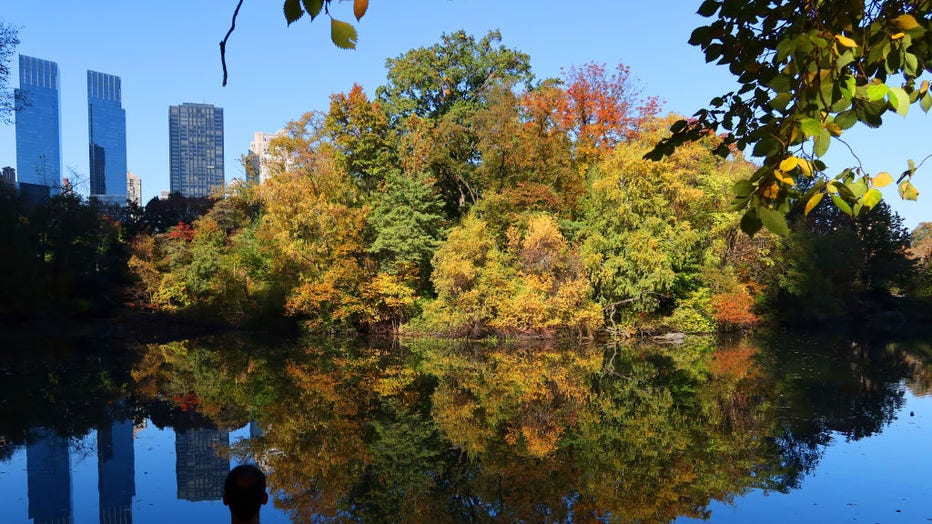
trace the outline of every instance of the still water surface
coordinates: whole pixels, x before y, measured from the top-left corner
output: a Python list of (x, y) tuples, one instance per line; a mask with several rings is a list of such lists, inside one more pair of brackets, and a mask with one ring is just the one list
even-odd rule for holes
[(382, 522), (694, 522), (923, 522), (931, 520), (932, 422), (932, 349), (925, 343), (840, 337), (806, 338), (783, 335), (725, 342), (700, 337), (678, 346), (609, 346), (602, 344), (467, 345), (425, 341), (391, 345), (305, 340), (274, 343), (229, 337), (130, 347), (54, 342), (7, 350), (0, 358), (0, 519), (12, 523), (225, 522), (229, 515), (220, 501), (223, 479), (232, 464), (257, 461), (268, 471), (273, 500), (262, 511), (263, 523), (347, 521)]

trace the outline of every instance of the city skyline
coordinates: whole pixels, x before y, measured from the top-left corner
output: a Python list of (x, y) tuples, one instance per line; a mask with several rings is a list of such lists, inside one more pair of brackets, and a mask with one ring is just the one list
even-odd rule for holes
[[(501, 29), (503, 45), (529, 54), (537, 78), (559, 77), (561, 69), (590, 62), (627, 65), (644, 93), (664, 100), (663, 111), (689, 115), (706, 106), (711, 98), (737, 88), (732, 75), (725, 68), (706, 63), (701, 50), (686, 43), (693, 29), (708, 22), (696, 14), (694, 5), (668, 1), (663, 8), (598, 0), (587, 4), (585, 11), (599, 16), (555, 16), (555, 9), (527, 10), (527, 4), (478, 0), (441, 3), (413, 0), (405, 10), (374, 2), (358, 26), (359, 40), (356, 51), (339, 50), (331, 43), (327, 24), (303, 18), (288, 28), (279, 10), (260, 4), (245, 3), (227, 48), (229, 83), (223, 88), (217, 43), (229, 29), (232, 7), (171, 1), (128, 8), (114, 2), (95, 1), (93, 10), (63, 3), (53, 18), (24, 3), (10, 5), (3, 15), (8, 22), (21, 28), (18, 52), (56, 60), (62, 69), (63, 164), (85, 173), (88, 141), (83, 121), (86, 117), (83, 72), (88, 69), (118, 73), (125, 87), (123, 105), (127, 111), (128, 168), (145, 180), (144, 203), (169, 187), (168, 137), (164, 127), (165, 107), (184, 101), (211, 103), (225, 109), (226, 181), (246, 176), (237, 159), (246, 152), (256, 130), (277, 130), (309, 110), (327, 111), (332, 93), (345, 92), (358, 82), (372, 98), (378, 86), (386, 83), (385, 62), (411, 49), (435, 44), (443, 33), (462, 29), (478, 37), (495, 28)], [(913, 106), (906, 118), (889, 115), (881, 129), (853, 128), (845, 136), (857, 159), (841, 144), (833, 144), (826, 161), (832, 171), (860, 163), (868, 173), (901, 173), (910, 157), (918, 162), (929, 153), (924, 137), (929, 117)], [(932, 220), (932, 186), (917, 179), (919, 202), (902, 202), (893, 185), (883, 189), (884, 197), (912, 228), (922, 220)], [(0, 126), (0, 165), (14, 165), (12, 126)], [(336, 3), (333, 15), (340, 20), (352, 20), (352, 7)], [(194, 37), (183, 41), (166, 37), (163, 26)], [(149, 22), (145, 24), (126, 24), (129, 15)]]

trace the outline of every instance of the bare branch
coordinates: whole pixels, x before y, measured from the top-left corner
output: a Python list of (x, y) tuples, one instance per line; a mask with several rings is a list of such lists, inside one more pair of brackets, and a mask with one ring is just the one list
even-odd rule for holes
[(227, 41), (234, 30), (237, 16), (244, 0), (239, 0), (232, 17), (231, 26), (223, 39), (220, 43), (220, 48), (221, 60), (223, 71), (223, 79), (222, 86), (226, 87), (228, 75), (225, 57), (225, 50)]

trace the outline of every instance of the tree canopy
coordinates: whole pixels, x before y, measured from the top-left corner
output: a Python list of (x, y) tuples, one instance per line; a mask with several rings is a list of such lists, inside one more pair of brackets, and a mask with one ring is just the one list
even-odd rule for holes
[[(807, 214), (827, 196), (843, 213), (854, 216), (877, 205), (883, 197), (878, 189), (896, 181), (901, 198), (915, 200), (919, 193), (911, 179), (922, 163), (909, 160), (906, 169), (896, 177), (887, 172), (867, 173), (855, 155), (856, 165), (832, 170), (821, 160), (833, 142), (843, 141), (844, 132), (858, 123), (877, 128), (888, 111), (905, 116), (914, 103), (927, 112), (932, 106), (929, 81), (920, 79), (924, 72), (932, 71), (932, 0), (755, 0), (704, 0), (697, 11), (711, 22), (694, 30), (688, 42), (703, 49), (707, 61), (730, 67), (741, 88), (711, 99), (709, 107), (698, 111), (693, 118), (680, 120), (671, 127), (672, 136), (663, 138), (644, 156), (655, 161), (671, 154), (675, 148), (711, 133), (725, 132), (715, 151), (722, 156), (751, 147), (753, 156), (763, 158), (762, 166), (752, 176), (735, 184), (732, 208), (744, 212), (741, 229), (752, 236), (763, 227), (781, 236), (789, 232), (785, 215), (797, 205)], [(289, 25), (307, 13), (313, 19), (322, 12), (331, 17), (331, 37), (337, 47), (355, 48), (356, 29), (330, 15), (331, 0), (285, 0), (283, 10)], [(368, 0), (353, 0), (353, 13), (359, 20), (368, 8)], [(429, 90), (423, 93), (427, 110), (439, 110), (431, 104), (451, 97), (433, 96)], [(465, 78), (451, 84), (442, 78), (437, 86), (447, 85), (452, 94)], [(800, 177), (814, 180), (803, 192), (796, 184)]]

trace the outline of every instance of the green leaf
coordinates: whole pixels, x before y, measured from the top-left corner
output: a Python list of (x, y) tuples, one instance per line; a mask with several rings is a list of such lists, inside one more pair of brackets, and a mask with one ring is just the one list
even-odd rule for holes
[(791, 89), (791, 79), (788, 75), (778, 74), (771, 79), (767, 84), (770, 88), (779, 93), (785, 92), (789, 92)]
[(912, 76), (916, 76), (918, 67), (918, 59), (915, 54), (909, 53), (905, 53), (905, 58), (904, 71), (907, 75)]
[(932, 92), (927, 91), (920, 100), (920, 106), (924, 112), (928, 112), (932, 106)]
[(772, 137), (767, 137), (757, 142), (754, 147), (752, 154), (754, 156), (767, 158), (775, 155), (781, 151), (782, 145), (780, 141)]
[(832, 200), (838, 209), (850, 216), (854, 213), (851, 207), (844, 199), (837, 195), (833, 195)]
[(753, 209), (749, 209), (742, 217), (740, 224), (741, 230), (749, 236), (752, 237), (762, 228), (762, 222)]
[(909, 96), (902, 87), (890, 87), (888, 91), (888, 100), (896, 112), (902, 116), (906, 116), (909, 108)]
[(820, 157), (824, 155), (827, 151), (829, 147), (831, 140), (831, 135), (828, 130), (822, 129), (818, 135), (814, 139), (814, 156)]
[(742, 197), (746, 197), (750, 195), (754, 191), (755, 187), (749, 180), (740, 180), (733, 185), (733, 191), (735, 195)]
[(882, 199), (882, 195), (880, 191), (876, 189), (872, 188), (862, 197), (861, 202), (863, 205), (869, 209), (871, 209), (879, 203)]
[(853, 126), (857, 121), (857, 112), (853, 109), (848, 109), (850, 110), (843, 111), (839, 113), (835, 116), (834, 121), (841, 129), (847, 129)]
[(921, 27), (914, 17), (908, 14), (903, 14), (893, 19), (894, 24), (902, 31), (908, 31), (916, 28)]
[(822, 127), (821, 120), (814, 118), (804, 118), (800, 120), (800, 128), (806, 137), (816, 136), (821, 131)]
[(764, 207), (760, 207), (758, 210), (758, 214), (763, 225), (765, 227), (773, 233), (779, 236), (784, 236), (789, 232), (784, 213)]
[(867, 184), (862, 180), (854, 181), (844, 184), (851, 192), (854, 197), (859, 198), (867, 192), (868, 188)]
[(873, 101), (877, 101), (881, 100), (886, 96), (889, 89), (885, 84), (879, 83), (881, 84), (872, 84), (868, 86), (866, 91), (868, 100)]
[(354, 27), (347, 23), (331, 18), (331, 38), (334, 44), (341, 49), (355, 49), (358, 36)]
[(705, 0), (700, 6), (697, 12), (700, 15), (704, 17), (709, 17), (713, 15), (718, 9), (720, 2), (716, 0)]
[(302, 9), (300, 0), (285, 0), (283, 8), (283, 12), (288, 25), (300, 19), (304, 13)]
[(319, 15), (323, 7), (324, 0), (302, 0), (305, 9), (311, 17), (312, 20)]

